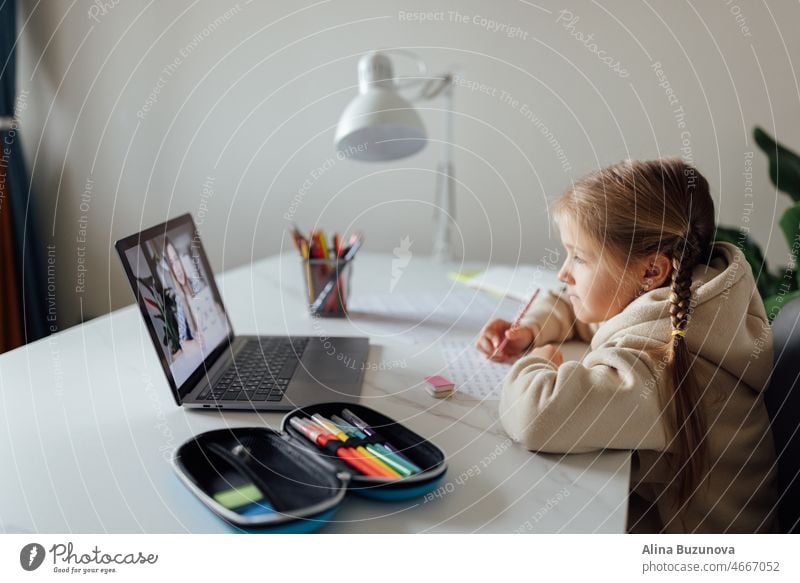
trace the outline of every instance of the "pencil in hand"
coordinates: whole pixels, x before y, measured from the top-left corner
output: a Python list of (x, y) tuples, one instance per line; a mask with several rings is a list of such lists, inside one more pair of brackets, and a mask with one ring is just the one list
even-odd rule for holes
[[(531, 297), (525, 305), (521, 307), (510, 327), (509, 330), (513, 330), (519, 327), (521, 322), (540, 292), (540, 288), (537, 288), (534, 292)], [(502, 352), (508, 342), (508, 336), (504, 336), (504, 338), (489, 357), (489, 359), (494, 359), (498, 353)]]

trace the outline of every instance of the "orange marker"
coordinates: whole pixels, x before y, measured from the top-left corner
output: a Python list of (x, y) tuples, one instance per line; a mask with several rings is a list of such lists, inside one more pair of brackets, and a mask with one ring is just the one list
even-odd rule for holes
[[(394, 477), (386, 473), (370, 464), (364, 459), (352, 448), (345, 447), (341, 447), (336, 450), (336, 455), (363, 474), (368, 476), (377, 477)], [(291, 418), (290, 423), (307, 438), (313, 442), (323, 447), (330, 441), (341, 441), (328, 434), (324, 434), (315, 427), (310, 427), (306, 425), (298, 418)]]
[[(400, 475), (372, 456), (362, 447), (351, 448), (344, 447), (349, 450), (373, 470), (373, 474), (383, 477), (395, 479), (401, 476)], [(308, 419), (301, 420), (314, 431), (318, 431), (329, 439), (337, 440), (343, 443), (347, 442), (347, 436), (343, 434), (340, 436), (335, 433), (320, 419), (315, 415)]]

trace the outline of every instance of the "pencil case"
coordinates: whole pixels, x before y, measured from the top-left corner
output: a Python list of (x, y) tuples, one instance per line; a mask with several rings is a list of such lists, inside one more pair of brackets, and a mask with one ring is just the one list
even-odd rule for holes
[[(293, 410), (283, 418), (280, 431), (264, 427), (225, 428), (198, 434), (181, 445), (173, 458), (174, 470), (191, 492), (213, 512), (232, 525), (241, 529), (280, 533), (302, 533), (315, 531), (329, 521), (348, 492), (377, 500), (405, 500), (421, 496), (436, 488), (447, 470), (444, 452), (436, 446), (401, 424), (371, 408), (351, 403), (324, 403)], [(336, 416), (345, 409), (368, 424), (374, 434), (324, 446), (312, 442), (298, 430), (292, 419), (307, 419), (316, 414), (328, 418)], [(395, 453), (389, 461), (400, 458), (419, 471), (395, 478), (366, 475), (354, 469), (337, 450), (342, 447), (369, 447), (370, 451), (385, 452), (381, 444), (389, 444)]]

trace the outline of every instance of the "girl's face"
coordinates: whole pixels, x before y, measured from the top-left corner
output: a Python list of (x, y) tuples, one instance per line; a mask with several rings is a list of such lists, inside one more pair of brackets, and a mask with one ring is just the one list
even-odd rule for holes
[(577, 319), (585, 323), (603, 322), (618, 314), (636, 297), (639, 290), (639, 283), (619, 270), (613, 269), (607, 257), (602, 257), (600, 253), (609, 253), (607, 249), (599, 250), (596, 244), (583, 234), (574, 222), (564, 217), (559, 223), (561, 239), (568, 255), (558, 274), (558, 279), (567, 285), (567, 293)]

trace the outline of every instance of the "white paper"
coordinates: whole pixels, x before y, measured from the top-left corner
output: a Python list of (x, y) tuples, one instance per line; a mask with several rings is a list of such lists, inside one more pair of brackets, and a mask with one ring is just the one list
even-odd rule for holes
[(441, 349), (449, 374), (448, 378), (454, 382), (459, 393), (469, 395), (482, 400), (499, 400), (501, 395), (503, 382), (511, 368), (511, 364), (498, 363), (488, 360), (485, 355), (477, 350), (472, 342), (452, 341), (442, 342)]

